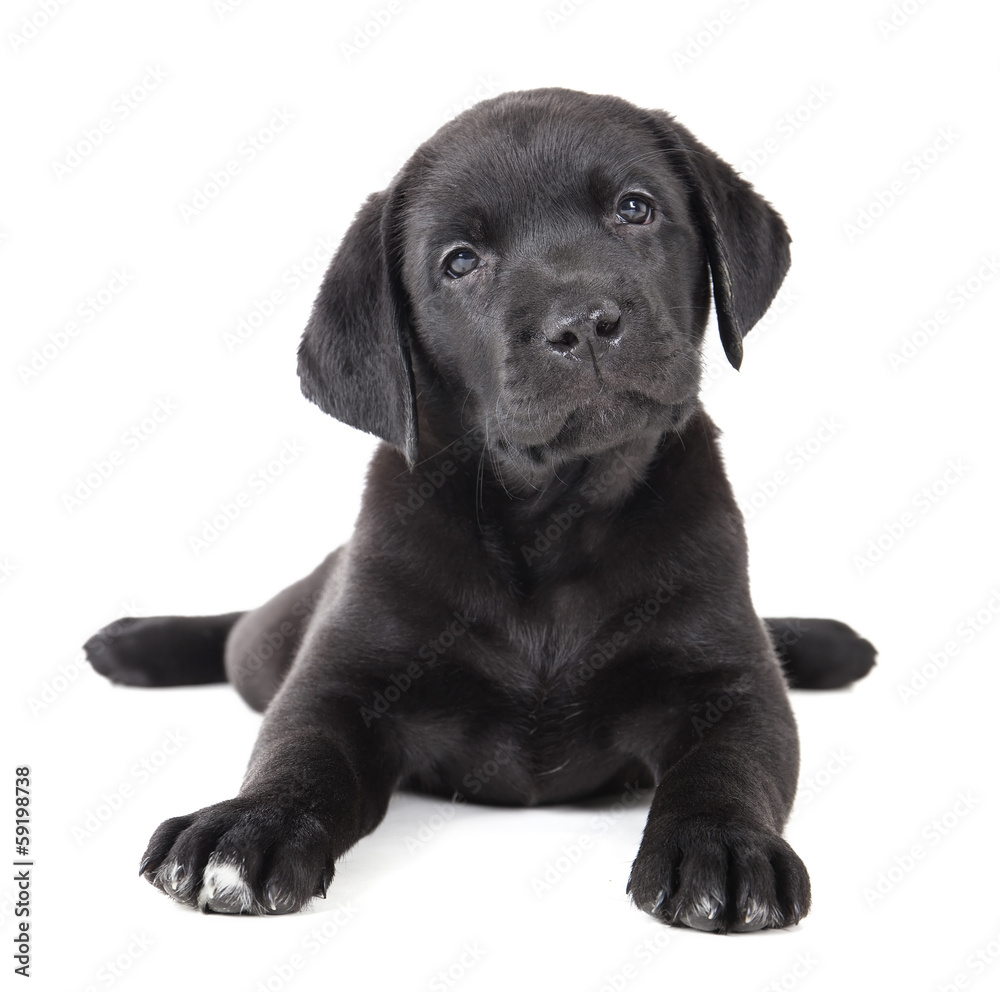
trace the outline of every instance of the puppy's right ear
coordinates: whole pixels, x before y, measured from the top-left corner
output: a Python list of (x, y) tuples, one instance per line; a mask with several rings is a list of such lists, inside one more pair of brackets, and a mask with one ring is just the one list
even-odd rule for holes
[(377, 436), (400, 449), (411, 467), (417, 458), (417, 421), (415, 393), (408, 341), (405, 301), (389, 246), (393, 244), (391, 191), (372, 194), (353, 221), (327, 270), (298, 350), (298, 371), (303, 395), (336, 419)]

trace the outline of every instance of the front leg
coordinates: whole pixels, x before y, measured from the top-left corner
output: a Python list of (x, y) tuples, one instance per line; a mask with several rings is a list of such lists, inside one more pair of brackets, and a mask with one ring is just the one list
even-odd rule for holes
[(366, 728), (353, 701), (325, 694), (304, 665), (293, 673), (266, 713), (239, 796), (163, 823), (153, 834), (139, 869), (148, 881), (176, 900), (210, 913), (275, 914), (299, 911), (313, 896), (323, 896), (334, 875), (334, 862), (381, 821), (398, 776), (387, 746), (373, 727)]
[(637, 906), (669, 924), (722, 933), (792, 926), (808, 913), (811, 887), (805, 866), (780, 835), (794, 798), (798, 769), (798, 745), (796, 728), (777, 664), (769, 661), (754, 670), (725, 679), (690, 696), (689, 716), (691, 724), (665, 755), (642, 841), (627, 888)]

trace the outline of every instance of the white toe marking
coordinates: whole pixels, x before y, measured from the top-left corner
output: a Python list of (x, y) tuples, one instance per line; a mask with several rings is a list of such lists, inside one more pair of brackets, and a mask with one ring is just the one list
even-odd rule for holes
[(203, 884), (198, 896), (198, 905), (201, 910), (218, 896), (226, 896), (228, 901), (235, 901), (242, 912), (250, 912), (254, 903), (253, 893), (243, 876), (242, 866), (231, 862), (218, 861), (212, 854), (204, 871)]

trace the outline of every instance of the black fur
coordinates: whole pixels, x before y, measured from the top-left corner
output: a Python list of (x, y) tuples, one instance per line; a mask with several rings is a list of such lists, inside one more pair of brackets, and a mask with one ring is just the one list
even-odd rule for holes
[[(799, 749), (785, 684), (819, 688), (846, 684), (870, 670), (875, 651), (846, 626), (827, 620), (759, 620), (750, 601), (743, 522), (723, 470), (714, 427), (699, 402), (700, 356), (712, 286), (726, 355), (739, 367), (743, 336), (766, 310), (788, 268), (788, 235), (778, 215), (750, 186), (667, 115), (640, 110), (616, 98), (544, 89), (501, 96), (462, 115), (421, 146), (390, 187), (365, 203), (332, 262), (299, 350), (303, 392), (332, 415), (384, 438), (372, 461), (355, 535), (310, 575), (254, 612), (217, 618), (137, 620), (126, 637), (90, 641), (96, 668), (116, 681), (158, 685), (219, 680), (225, 675), (265, 719), (238, 797), (163, 824), (153, 836), (140, 871), (180, 902), (219, 912), (288, 913), (327, 889), (336, 859), (380, 822), (393, 789), (404, 788), (510, 805), (562, 802), (637, 785), (655, 787), (647, 827), (627, 886), (636, 904), (667, 923), (723, 932), (793, 925), (810, 909), (809, 875), (780, 834), (795, 795)], [(444, 271), (459, 249), (479, 265), (456, 278)], [(470, 775), (489, 764), (499, 771), (469, 787)], [(218, 862), (240, 866), (237, 885), (219, 868)]]

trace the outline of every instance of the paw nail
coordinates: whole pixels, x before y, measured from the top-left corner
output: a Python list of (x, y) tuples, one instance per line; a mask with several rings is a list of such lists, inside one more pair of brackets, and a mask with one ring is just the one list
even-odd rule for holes
[(185, 874), (181, 865), (175, 865), (170, 875), (169, 882), (171, 889), (176, 892)]
[(139, 867), (139, 876), (145, 874), (146, 870), (152, 861), (152, 857), (145, 857), (142, 861)]

